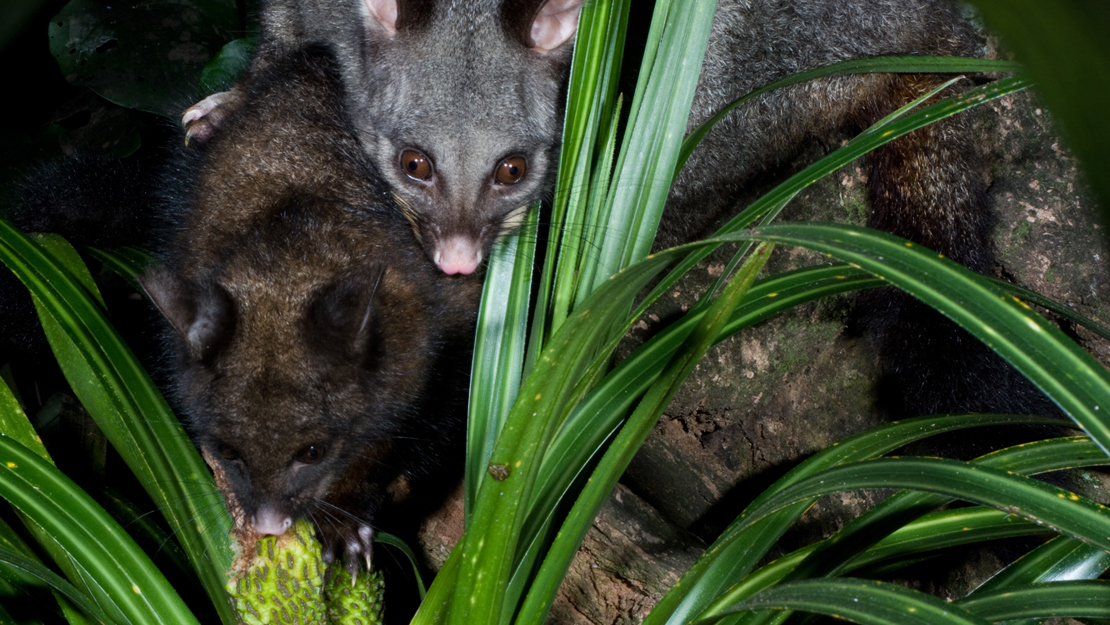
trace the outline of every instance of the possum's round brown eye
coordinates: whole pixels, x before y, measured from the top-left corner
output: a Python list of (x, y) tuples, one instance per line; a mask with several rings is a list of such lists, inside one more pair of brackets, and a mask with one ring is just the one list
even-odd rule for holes
[(400, 159), (399, 163), (402, 170), (409, 178), (419, 181), (428, 181), (432, 176), (433, 172), (433, 168), (431, 160), (418, 150), (410, 149), (403, 149), (400, 154)]
[(309, 445), (297, 452), (295, 459), (300, 462), (306, 464), (313, 464), (319, 462), (324, 455), (326, 448), (324, 445)]
[(217, 447), (217, 451), (220, 455), (226, 459), (230, 460), (234, 460), (238, 458), (238, 454), (234, 448), (229, 445), (225, 443), (220, 443)]
[(494, 177), (497, 184), (508, 185), (516, 184), (525, 176), (527, 169), (526, 159), (522, 156), (512, 156), (501, 161), (498, 165)]

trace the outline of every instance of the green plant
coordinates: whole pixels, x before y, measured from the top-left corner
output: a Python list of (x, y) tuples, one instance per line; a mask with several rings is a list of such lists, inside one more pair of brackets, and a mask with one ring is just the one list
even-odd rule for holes
[[(685, 376), (710, 345), (786, 308), (835, 293), (887, 284), (900, 286), (950, 316), (990, 344), (1046, 391), (1089, 434), (1007, 449), (971, 462), (881, 457), (910, 442), (945, 431), (1041, 422), (1033, 418), (992, 415), (949, 416), (898, 422), (852, 437), (804, 462), (756, 498), (654, 610), (649, 623), (780, 622), (796, 610), (839, 615), (863, 623), (976, 623), (1060, 615), (1110, 618), (1105, 584), (1094, 580), (1110, 565), (1110, 514), (1096, 503), (1025, 477), (1036, 473), (1107, 464), (1110, 430), (1100, 412), (1110, 399), (1107, 371), (1020, 300), (1052, 303), (969, 272), (905, 241), (857, 227), (825, 224), (770, 225), (774, 217), (809, 183), (896, 136), (1028, 85), (1021, 77), (1002, 80), (929, 106), (915, 101), (750, 206), (711, 239), (646, 257), (671, 177), (697, 140), (658, 142), (656, 136), (682, 136), (696, 73), (681, 70), (699, 63), (715, 3), (659, 1), (624, 137), (618, 153), (616, 78), (630, 2), (591, 2), (582, 15), (553, 222), (563, 240), (550, 246), (539, 273), (538, 301), (530, 302), (534, 241), (528, 232), (502, 241), (491, 258), (472, 383), (466, 490), (467, 531), (431, 587), (415, 622), (542, 623), (578, 544), (605, 498)], [(61, 241), (26, 237), (0, 223), (0, 258), (29, 285), (60, 362), (77, 394), (162, 511), (224, 622), (234, 621), (223, 598), (227, 526), (210, 477), (155, 388), (105, 319), (89, 273)], [(191, 622), (190, 609), (117, 527), (74, 536), (64, 532), (75, 514), (99, 514), (87, 496), (34, 454), (35, 437), (13, 394), (0, 386), (0, 492), (29, 520), (26, 533), (0, 525), (2, 578), (50, 586), (69, 621)], [(1055, 536), (954, 605), (914, 591), (852, 577), (893, 571), (947, 547), (976, 544), (1006, 536)], [(705, 255), (724, 242), (743, 243), (718, 284), (686, 315), (608, 372), (616, 342), (648, 304)], [(763, 557), (817, 496), (859, 488), (905, 488), (830, 538), (759, 567)], [(794, 82), (831, 72), (1012, 70), (1014, 64), (961, 59), (901, 59), (856, 61), (789, 79)], [(773, 245), (801, 245), (846, 262), (757, 279)], [(141, 254), (97, 251), (96, 258), (131, 277), (141, 269)], [(31, 536), (54, 560), (68, 582), (35, 560), (24, 536)], [(637, 300), (645, 285), (677, 263), (648, 296)], [(954, 499), (979, 505), (941, 510)], [(151, 583), (136, 592), (129, 581), (141, 577)]]

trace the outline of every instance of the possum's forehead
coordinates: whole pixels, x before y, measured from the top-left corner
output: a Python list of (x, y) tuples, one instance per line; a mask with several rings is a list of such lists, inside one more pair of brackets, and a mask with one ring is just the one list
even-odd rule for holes
[(488, 11), (483, 15), (473, 14), (472, 19), (446, 13), (438, 18), (458, 24), (455, 36), (446, 37), (434, 26), (423, 31), (401, 33), (389, 53), (390, 63), (369, 70), (378, 74), (384, 87), (371, 96), (381, 100), (370, 108), (383, 112), (374, 119), (380, 132), (420, 146), (452, 137), (475, 158), (503, 156), (506, 150), (534, 149), (538, 145), (551, 145), (557, 142), (561, 125), (559, 94), (561, 90), (562, 66), (553, 59), (547, 60), (505, 36), (499, 21)]

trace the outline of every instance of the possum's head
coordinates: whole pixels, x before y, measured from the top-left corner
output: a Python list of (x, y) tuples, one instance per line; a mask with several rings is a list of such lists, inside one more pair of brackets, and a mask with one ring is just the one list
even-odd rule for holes
[(557, 160), (562, 122), (563, 91), (581, 0), (547, 0), (432, 3), (409, 0), (363, 0), (364, 44), (345, 64), (345, 82), (366, 87), (349, 91), (353, 121), (363, 145), (388, 181), (430, 258), (447, 274), (474, 272), (496, 237), (519, 223), (526, 209), (549, 189)]
[(304, 222), (288, 225), (277, 238), (302, 236), (304, 243), (263, 246), (247, 252), (235, 252), (215, 270), (174, 273), (166, 269), (151, 270), (142, 280), (144, 288), (173, 328), (174, 385), (194, 439), (224, 478), (225, 496), (237, 503), (249, 528), (260, 534), (282, 534), (297, 518), (308, 517), (316, 524), (331, 554), (342, 544), (349, 556), (368, 552), (375, 514), (395, 482), (405, 479), (405, 445), (440, 427), (446, 436), (452, 428), (439, 422), (428, 408), (431, 380), (447, 322), (441, 294), (433, 288), (438, 276), (417, 251), (366, 258), (374, 244), (362, 241), (349, 246), (303, 234)]

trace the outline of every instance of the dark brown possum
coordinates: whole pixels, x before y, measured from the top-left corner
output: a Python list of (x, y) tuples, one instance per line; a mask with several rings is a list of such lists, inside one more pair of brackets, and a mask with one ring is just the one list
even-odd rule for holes
[(173, 201), (163, 262), (142, 278), (144, 288), (172, 327), (169, 340), (175, 394), (194, 440), (224, 478), (224, 492), (242, 511), (241, 523), (262, 534), (280, 534), (299, 516), (313, 520), (330, 560), (344, 551), (350, 568), (369, 556), (372, 536), (384, 510), (411, 491), (454, 484), (446, 475), (461, 474), (466, 382), (479, 285), (476, 277), (448, 277), (430, 263), (357, 140), (346, 112), (335, 59), (326, 48), (312, 47), (275, 62), (244, 84), (244, 99), (209, 140), (187, 149), (178, 171), (180, 195)]

